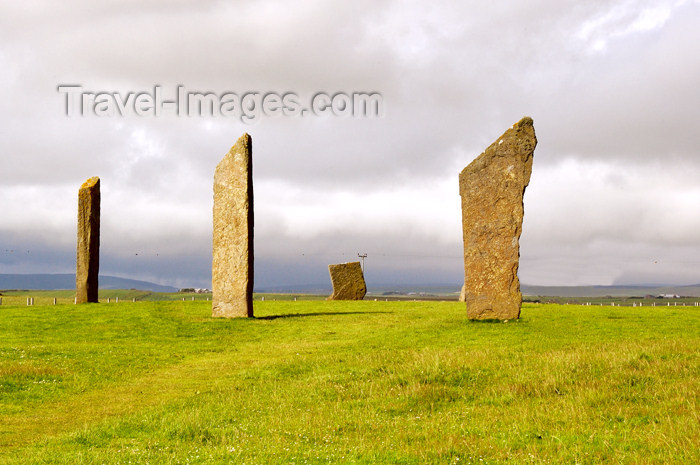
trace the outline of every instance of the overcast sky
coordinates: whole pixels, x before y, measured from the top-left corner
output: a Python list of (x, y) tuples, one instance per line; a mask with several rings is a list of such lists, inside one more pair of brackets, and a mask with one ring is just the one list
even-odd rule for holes
[[(700, 2), (688, 0), (622, 1), (345, 1), (61, 1), (1, 1), (0, 6), (0, 273), (74, 273), (78, 186), (88, 178), (100, 175), (102, 186), (101, 273), (181, 286), (211, 286), (212, 181), (215, 166), (244, 131), (252, 134), (254, 159), (256, 287), (329, 282), (327, 264), (355, 260), (358, 252), (366, 252), (367, 284), (461, 283), (463, 273), (458, 172), (525, 114), (533, 118), (538, 139), (530, 185), (526, 192), (519, 276), (524, 283), (548, 285), (700, 283)], [(180, 84), (190, 90), (217, 92), (295, 92), (303, 103), (317, 92), (377, 92), (383, 96), (383, 116), (372, 118), (320, 116), (261, 118), (249, 125), (234, 117), (66, 116), (64, 96), (56, 90), (62, 84), (80, 84), (87, 90), (126, 93), (148, 91), (158, 84), (169, 94)]]

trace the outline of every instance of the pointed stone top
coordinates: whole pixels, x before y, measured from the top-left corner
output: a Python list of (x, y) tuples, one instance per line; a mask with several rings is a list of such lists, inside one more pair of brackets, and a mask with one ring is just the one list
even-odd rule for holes
[(521, 128), (525, 126), (533, 126), (534, 124), (533, 120), (532, 118), (528, 116), (524, 116), (523, 118), (512, 126), (514, 128)]
[[(466, 167), (460, 172), (460, 177), (465, 175), (470, 172), (480, 171), (490, 165), (493, 159), (499, 157), (513, 157), (517, 159), (521, 159), (523, 162), (532, 157), (537, 141), (532, 118), (525, 116), (507, 130), (497, 139), (480, 155), (476, 158)], [(529, 173), (527, 176), (529, 180)]]
[(214, 180), (215, 184), (220, 183), (227, 185), (245, 185), (252, 174), (252, 138), (248, 133), (244, 133), (217, 164), (215, 170)]
[(88, 179), (81, 185), (80, 189), (92, 188), (93, 187), (100, 183), (100, 178), (96, 176), (95, 176)]
[(229, 151), (229, 153), (240, 151), (243, 148), (247, 148), (249, 151), (252, 140), (251, 136), (247, 133), (244, 133), (231, 148)]

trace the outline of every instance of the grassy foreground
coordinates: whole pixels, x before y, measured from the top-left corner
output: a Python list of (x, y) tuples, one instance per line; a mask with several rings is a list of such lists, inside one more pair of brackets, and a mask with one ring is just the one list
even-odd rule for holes
[(700, 463), (700, 308), (593, 307), (525, 304), (521, 320), (504, 323), (469, 323), (462, 304), (434, 302), (391, 302), (255, 301), (256, 319), (211, 319), (209, 301), (165, 302), (0, 307), (0, 464), (194, 464), (203, 463), (260, 464), (591, 463)]

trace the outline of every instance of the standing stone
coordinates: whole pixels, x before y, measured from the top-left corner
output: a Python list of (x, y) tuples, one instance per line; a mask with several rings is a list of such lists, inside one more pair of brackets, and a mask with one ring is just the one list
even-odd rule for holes
[(100, 241), (100, 177), (92, 177), (83, 183), (79, 189), (78, 198), (77, 256), (76, 275), (76, 303), (98, 302), (99, 245)]
[(519, 280), (517, 275), (519, 263), (519, 245), (524, 211), (523, 196), (530, 179), (534, 150), (537, 143), (532, 119), (526, 116), (508, 130), (460, 173), (459, 180), (462, 205), (465, 281), (465, 297), (468, 318), (473, 319), (514, 319), (519, 317), (522, 300)]
[(250, 135), (244, 133), (216, 167), (214, 178), (213, 234), (212, 303), (212, 316), (217, 317), (253, 317), (253, 233), (254, 221), (253, 208), (252, 141)]
[(466, 291), (466, 287), (463, 283), (463, 285), (461, 289), (459, 298), (459, 302), (466, 302), (466, 294), (465, 296)]
[(333, 294), (326, 300), (362, 300), (366, 293), (366, 286), (360, 262), (348, 262), (350, 263), (328, 265), (333, 288)]

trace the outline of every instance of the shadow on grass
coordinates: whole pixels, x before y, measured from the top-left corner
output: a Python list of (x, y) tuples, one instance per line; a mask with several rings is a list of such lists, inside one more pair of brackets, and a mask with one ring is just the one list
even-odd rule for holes
[(513, 323), (518, 323), (522, 321), (521, 319), (504, 320), (496, 319), (468, 319), (469, 323), (480, 324), (496, 324), (496, 323), (500, 324), (504, 323), (508, 324)]
[(317, 316), (326, 316), (347, 315), (370, 314), (389, 314), (395, 312), (383, 311), (369, 311), (365, 312), (325, 312), (303, 313), (299, 313), (279, 315), (274, 315), (259, 317), (255, 317), (255, 319), (262, 320), (272, 320), (284, 318), (310, 317)]

